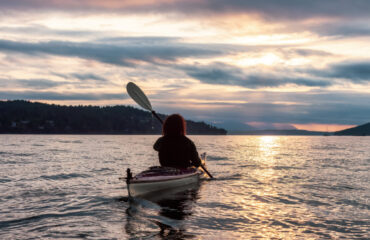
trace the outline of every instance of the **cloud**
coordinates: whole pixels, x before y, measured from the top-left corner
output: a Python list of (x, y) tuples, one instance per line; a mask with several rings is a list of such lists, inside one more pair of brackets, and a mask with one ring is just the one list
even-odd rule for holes
[(52, 81), (44, 79), (17, 79), (15, 80), (11, 80), (11, 82), (14, 82), (18, 84), (22, 87), (37, 89), (46, 89), (64, 85), (67, 84), (69, 84), (69, 82), (60, 82)]
[[(78, 73), (68, 74), (52, 73), (53, 75), (61, 77), (65, 79), (77, 79), (80, 81), (58, 81), (47, 79), (16, 79), (12, 78), (4, 79), (6, 78), (0, 79), (0, 87), (7, 88), (11, 89), (17, 87), (29, 89), (35, 89), (40, 90), (53, 88), (68, 85), (72, 86), (72, 85), (77, 87), (86, 86), (90, 85), (90, 88), (94, 88), (102, 84), (107, 84), (107, 79), (91, 73), (79, 74)], [(85, 85), (81, 85), (85, 83)]]
[[(179, 1), (174, 4), (167, 4), (180, 11), (195, 11), (217, 13), (256, 13), (268, 19), (301, 19), (321, 16), (325, 17), (329, 16), (334, 17), (368, 17), (368, 13), (370, 12), (370, 3), (366, 0), (355, 0), (351, 1), (341, 0), (328, 0), (324, 1), (320, 0), (303, 1), (291, 0), (268, 0), (264, 1), (256, 0), (214, 0), (192, 1), (185, 1)], [(166, 6), (164, 3), (162, 6)]]
[(80, 37), (84, 36), (95, 37), (97, 33), (103, 33), (99, 31), (74, 30), (59, 30), (46, 27), (41, 25), (33, 24), (34, 25), (26, 26), (19, 26), (15, 27), (5, 26), (0, 27), (0, 32), (4, 33), (23, 34), (21, 35), (27, 34), (29, 37), (30, 35), (37, 36), (45, 36), (45, 35), (49, 36), (51, 35), (61, 37)]
[(148, 39), (144, 38), (127, 38), (125, 44), (107, 44), (101, 43), (79, 42), (53, 41), (32, 43), (28, 42), (21, 42), (6, 40), (0, 40), (0, 51), (10, 52), (14, 52), (31, 55), (36, 55), (45, 54), (83, 58), (84, 59), (90, 59), (110, 64), (132, 67), (136, 65), (138, 61), (154, 63), (160, 61), (175, 61), (179, 58), (192, 57), (206, 57), (226, 54), (229, 50), (221, 50), (213, 45), (199, 44), (195, 44), (175, 42), (170, 39), (163, 38), (156, 43), (144, 43)]
[[(316, 87), (327, 87), (340, 83), (336, 80), (341, 78), (353, 83), (368, 83), (370, 78), (370, 62), (344, 62), (332, 64), (323, 69), (308, 68), (304, 70), (292, 68), (278, 68), (266, 70), (257, 67), (245, 70), (236, 66), (217, 62), (205, 65), (196, 64), (190, 65), (176, 65), (176, 61), (181, 58), (206, 58), (226, 55), (248, 50), (253, 51), (261, 50), (252, 46), (244, 47), (239, 45), (182, 43), (179, 38), (149, 37), (135, 37), (133, 38), (115, 38), (111, 39), (114, 43), (69, 42), (55, 41), (38, 42), (34, 43), (0, 40), (0, 51), (21, 53), (33, 56), (45, 54), (57, 55), (87, 59), (91, 59), (101, 62), (120, 66), (133, 67), (143, 62), (156, 64), (174, 70), (180, 70), (188, 76), (204, 83), (211, 84), (240, 86), (248, 88), (279, 87), (291, 84), (299, 86)], [(286, 48), (278, 51), (285, 58), (300, 56), (306, 57), (315, 56), (331, 56), (329, 52), (303, 48), (293, 49)], [(74, 73), (68, 74), (54, 73), (54, 75), (68, 79), (77, 79), (83, 81), (107, 82), (107, 78), (91, 73)], [(43, 82), (32, 82), (37, 85), (58, 84)], [(29, 82), (24, 84), (33, 84)]]
[(0, 96), (1, 100), (13, 100), (17, 99), (28, 100), (121, 100), (129, 98), (126, 94), (120, 93), (66, 93), (60, 92), (46, 91), (40, 92), (42, 91), (0, 91)]
[[(350, 52), (347, 56), (338, 53), (349, 52), (348, 46), (355, 48), (352, 56), (366, 56), (366, 38), (338, 39), (344, 37), (370, 36), (370, 0), (314, 0), (310, 1), (292, 0), (201, 0), (197, 1), (179, 0), (109, 0), (103, 1), (75, 0), (20, 0), (0, 1), (1, 24), (0, 57), (2, 61), (0, 81), (0, 99), (20, 99), (80, 102), (92, 100), (109, 103), (127, 98), (123, 93), (103, 93), (104, 89), (118, 89), (118, 83), (131, 80), (153, 88), (148, 91), (159, 112), (182, 112), (189, 118), (210, 121), (236, 120), (244, 122), (291, 123), (322, 123), (355, 124), (369, 121), (370, 117), (368, 86), (370, 77), (370, 62), (365, 60), (336, 62), (319, 68), (330, 61), (352, 57)], [(234, 59), (237, 63), (258, 64), (253, 60), (262, 58), (271, 53), (279, 64), (270, 66), (255, 65), (244, 68), (233, 64)], [(297, 86), (300, 91), (309, 87), (317, 91), (291, 93), (278, 91), (287, 85)], [(220, 44), (210, 44), (206, 42), (244, 42), (258, 42), (259, 46), (248, 46)], [(363, 89), (356, 88), (356, 92), (334, 90), (346, 86), (353, 86), (345, 83), (363, 84)], [(114, 65), (110, 66), (82, 61), (73, 61), (74, 57)], [(73, 60), (60, 63), (61, 58), (48, 58), (49, 55), (67, 57)], [(223, 92), (222, 86), (239, 86), (228, 92)], [(66, 17), (77, 24), (65, 25)], [(271, 92), (261, 91), (261, 88), (275, 88)], [(140, 37), (155, 33), (158, 37)], [(135, 21), (135, 29), (129, 25), (130, 21)], [(159, 37), (169, 34), (179, 37)], [(50, 41), (56, 38), (63, 41)], [(60, 90), (69, 88), (75, 91)], [(121, 37), (132, 35), (137, 37)], [(226, 61), (221, 63), (211, 61)]]
[(106, 79), (97, 75), (89, 73), (88, 74), (84, 74), (74, 73), (75, 74), (70, 74), (74, 77), (80, 80), (90, 80), (103, 81), (103, 82), (107, 81)]
[(286, 59), (298, 56), (303, 57), (307, 57), (316, 56), (323, 57), (332, 56), (333, 54), (327, 51), (310, 49), (300, 48), (290, 48), (286, 49), (286, 48), (284, 49), (277, 49), (278, 52), (281, 52)]
[(171, 1), (167, 0), (150, 0), (146, 1), (120, 0), (91, 1), (87, 0), (70, 1), (54, 0), (56, 1), (42, 0), (14, 0), (10, 1), (0, 1), (0, 9), (25, 10), (37, 10), (44, 9), (79, 11), (89, 11), (94, 12), (101, 11), (136, 13), (165, 13), (176, 12), (187, 16), (192, 15), (203, 16), (211, 14), (230, 14), (234, 13), (245, 14), (257, 14), (269, 19), (301, 19), (317, 17), (333, 17), (352, 18), (367, 17), (370, 10), (370, 4), (368, 0), (324, 0), (326, 1), (318, 0), (303, 1), (291, 0), (267, 0), (263, 1), (259, 0), (200, 0), (196, 1), (180, 0)]
[(322, 36), (329, 36), (346, 37), (369, 36), (370, 36), (370, 28), (368, 24), (369, 20), (369, 18), (365, 19), (362, 19), (362, 21), (359, 21), (354, 19), (351, 21), (346, 20), (340, 21), (339, 20), (331, 23), (327, 23), (313, 26), (309, 26), (305, 29), (309, 29), (309, 30), (317, 33)]
[[(304, 69), (300, 68), (282, 68), (276, 67), (272, 69), (266, 70), (262, 68), (256, 68), (246, 71), (240, 67), (219, 63), (214, 63), (206, 65), (194, 65), (180, 66), (179, 69), (183, 70), (187, 75), (204, 83), (211, 84), (224, 85), (239, 86), (253, 89), (267, 87), (278, 87), (290, 84), (299, 86), (316, 87), (326, 87), (343, 84), (343, 81), (346, 82), (361, 84), (366, 84), (370, 83), (370, 61), (344, 61), (342, 62), (332, 63), (321, 69), (309, 67)], [(292, 54), (300, 54), (304, 55), (321, 54), (326, 55), (326, 52), (299, 49), (297, 50), (291, 50)]]
[[(281, 123), (300, 124), (310, 123), (331, 124), (355, 124), (365, 123), (370, 121), (370, 95), (367, 93), (362, 93), (348, 90), (344, 91), (336, 91), (325, 89), (316, 89), (311, 91), (297, 92), (264, 91), (244, 90), (234, 91), (229, 94), (225, 91), (219, 90), (216, 94), (212, 91), (206, 90), (197, 93), (189, 92), (188, 95), (181, 95), (183, 101), (153, 101), (156, 107), (156, 111), (168, 114), (178, 112), (188, 118), (210, 122), (226, 122), (230, 121), (247, 122)], [(158, 99), (163, 95), (167, 94), (167, 90), (150, 96), (151, 99)], [(176, 99), (176, 93), (170, 92), (169, 99)], [(186, 101), (187, 98), (197, 99), (197, 102)]]
[(71, 84), (71, 82), (61, 81), (54, 81), (46, 79), (0, 79), (0, 86), (3, 88), (11, 88), (18, 87), (31, 89), (35, 89), (39, 90), (52, 88), (65, 85), (67, 84)]
[(333, 84), (331, 81), (327, 80), (303, 77), (297, 75), (292, 77), (283, 72), (277, 73), (272, 72), (268, 73), (262, 71), (253, 73), (245, 72), (240, 68), (222, 63), (214, 63), (214, 64), (198, 66), (195, 65), (191, 66), (181, 66), (180, 68), (184, 70), (189, 76), (199, 80), (202, 82), (210, 84), (215, 84), (239, 86), (250, 88), (273, 87), (277, 87), (289, 84), (292, 84), (300, 86), (319, 87), (326, 87)]
[(334, 78), (343, 78), (355, 83), (366, 83), (370, 82), (370, 61), (343, 61), (345, 62), (341, 62), (329, 65), (327, 69), (314, 71), (314, 74), (318, 75), (318, 76)]
[[(316, 101), (313, 103), (307, 104), (302, 102), (301, 104), (290, 105), (275, 103), (256, 103), (234, 104), (231, 106), (225, 106), (221, 105), (217, 108), (209, 107), (199, 108), (179, 105), (169, 106), (171, 105), (159, 106), (157, 112), (161, 112), (172, 113), (177, 112), (184, 115), (185, 117), (210, 122), (224, 122), (229, 121), (252, 122), (277, 123), (303, 124), (308, 123), (335, 124), (357, 124), (369, 122), (370, 116), (370, 107), (366, 104), (359, 104), (356, 102), (349, 102), (345, 103), (341, 102), (333, 103), (335, 102)], [(299, 100), (302, 95), (306, 100), (315, 97), (324, 99), (328, 97), (321, 95), (314, 95), (303, 93), (299, 94), (295, 93), (295, 100)], [(367, 96), (362, 99), (368, 102), (370, 101), (370, 97)], [(341, 98), (341, 93), (337, 93), (337, 98)], [(350, 94), (355, 98), (356, 93)], [(279, 93), (282, 95), (288, 93)]]
[(77, 73), (65, 74), (53, 72), (51, 72), (51, 74), (65, 79), (77, 79), (82, 81), (87, 80), (92, 80), (98, 82), (107, 82), (107, 79), (101, 76), (91, 73)]

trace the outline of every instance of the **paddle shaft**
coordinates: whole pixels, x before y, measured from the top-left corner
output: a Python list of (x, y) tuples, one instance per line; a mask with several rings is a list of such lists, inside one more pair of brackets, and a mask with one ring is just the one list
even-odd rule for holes
[(210, 178), (214, 178), (202, 164), (200, 166), (203, 170), (204, 171), (205, 171)]
[(151, 111), (151, 112), (153, 115), (154, 116), (160, 121), (163, 126), (163, 120), (158, 116), (154, 110)]

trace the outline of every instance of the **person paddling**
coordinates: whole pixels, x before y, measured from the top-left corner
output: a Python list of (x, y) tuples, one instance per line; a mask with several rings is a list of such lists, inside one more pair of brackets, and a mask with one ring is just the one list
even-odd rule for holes
[(158, 153), (160, 165), (163, 167), (172, 167), (181, 169), (190, 167), (194, 166), (197, 167), (201, 166), (201, 161), (198, 154), (195, 144), (186, 136), (186, 123), (183, 117), (179, 114), (173, 114), (168, 116), (164, 122), (162, 130), (162, 136), (155, 143), (153, 147)]

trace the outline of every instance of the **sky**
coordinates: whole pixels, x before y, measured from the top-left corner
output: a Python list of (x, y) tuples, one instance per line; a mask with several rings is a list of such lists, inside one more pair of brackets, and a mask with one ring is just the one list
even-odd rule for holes
[(366, 0), (144, 0), (52, 0), (0, 0), (0, 100), (21, 99), (66, 105), (128, 105), (137, 106), (126, 93), (125, 86), (130, 81), (134, 82), (146, 92), (155, 110), (163, 114), (179, 113), (188, 119), (203, 121), (236, 130), (253, 128), (262, 129), (296, 129), (334, 131), (370, 122), (370, 1)]

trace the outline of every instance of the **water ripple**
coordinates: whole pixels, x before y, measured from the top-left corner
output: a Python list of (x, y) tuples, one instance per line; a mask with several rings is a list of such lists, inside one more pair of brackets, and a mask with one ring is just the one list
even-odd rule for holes
[(158, 162), (157, 155), (152, 149), (152, 145), (158, 136), (28, 135), (0, 135), (0, 203), (0, 239), (70, 239), (74, 238), (99, 239), (266, 239), (369, 239), (370, 215), (369, 194), (370, 190), (369, 181), (370, 160), (367, 153), (370, 148), (369, 138), (316, 137), (216, 136), (190, 136), (197, 144), (199, 151), (205, 151), (209, 153), (207, 166), (216, 179), (203, 181), (195, 187), (186, 186), (180, 191), (158, 193), (151, 197), (128, 199), (125, 183), (119, 179), (127, 167), (137, 173)]
[(90, 177), (90, 176), (86, 174), (71, 173), (69, 174), (64, 174), (48, 175), (44, 175), (40, 176), (40, 178), (48, 180), (62, 180), (74, 178), (86, 178)]

